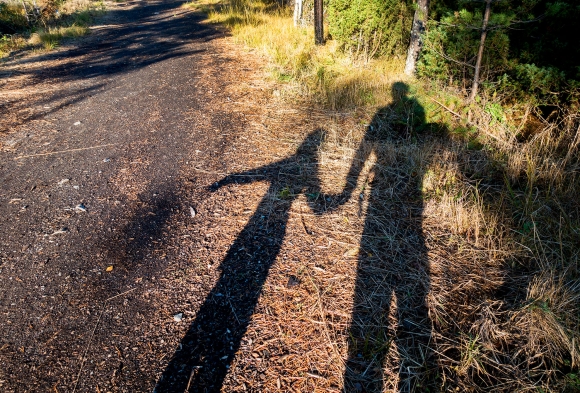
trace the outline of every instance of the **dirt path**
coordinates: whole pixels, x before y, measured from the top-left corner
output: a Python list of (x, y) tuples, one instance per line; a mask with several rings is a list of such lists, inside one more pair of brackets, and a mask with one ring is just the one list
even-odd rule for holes
[[(0, 371), (0, 390), (7, 392), (151, 391), (219, 274), (217, 268), (234, 238), (259, 201), (261, 195), (233, 200), (226, 188), (209, 196), (207, 187), (227, 174), (267, 162), (268, 156), (250, 141), (272, 94), (261, 85), (260, 64), (235, 51), (223, 32), (201, 23), (201, 16), (179, 7), (179, 1), (121, 3), (87, 39), (51, 54), (18, 59), (6, 65), (2, 82), (2, 127), (10, 132), (2, 136), (0, 164)], [(300, 141), (299, 132), (296, 139), (280, 145), (291, 152)], [(176, 314), (182, 313), (182, 322), (176, 322)], [(253, 190), (266, 191), (259, 183)]]

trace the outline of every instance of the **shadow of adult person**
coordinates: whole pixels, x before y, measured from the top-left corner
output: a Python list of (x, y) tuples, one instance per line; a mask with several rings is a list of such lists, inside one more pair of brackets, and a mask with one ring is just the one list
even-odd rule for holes
[[(409, 96), (409, 88), (405, 83), (395, 82), (392, 88), (393, 103), (378, 110), (368, 127), (356, 153), (347, 176), (347, 185), (338, 204), (345, 203), (354, 193), (366, 163), (374, 156), (375, 161), (366, 177), (359, 200), (364, 206), (365, 222), (360, 245), (351, 324), (349, 328), (348, 356), (344, 377), (344, 392), (383, 392), (389, 378), (391, 386), (402, 392), (421, 391), (435, 392), (436, 371), (429, 348), (431, 325), (426, 304), (426, 297), (430, 287), (428, 258), (422, 230), (423, 202), (420, 187), (422, 177), (420, 165), (410, 153), (414, 145), (423, 143), (423, 131), (433, 126), (426, 124), (424, 110), (417, 100)], [(388, 375), (384, 373), (385, 368), (399, 370)], [(389, 353), (395, 343), (397, 354)], [(393, 380), (397, 373), (399, 382)]]
[(270, 181), (270, 186), (252, 217), (231, 246), (220, 266), (221, 273), (217, 282), (198, 311), (195, 318), (158, 382), (154, 392), (216, 392), (220, 391), (230, 363), (239, 347), (269, 272), (279, 252), (285, 236), (289, 214), (293, 201), (302, 193), (318, 189), (317, 180), (317, 154), (322, 132), (316, 130), (304, 140), (292, 157), (246, 172), (229, 175), (210, 188), (214, 191), (231, 183), (249, 183), (255, 181)]

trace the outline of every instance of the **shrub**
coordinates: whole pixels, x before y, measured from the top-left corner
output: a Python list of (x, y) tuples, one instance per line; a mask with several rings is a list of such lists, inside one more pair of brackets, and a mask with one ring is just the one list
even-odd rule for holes
[(6, 3), (4, 2), (0, 2), (0, 35), (17, 33), (17, 32), (26, 28), (27, 24), (26, 18), (23, 14), (21, 9), (15, 5)]
[[(431, 22), (428, 31), (425, 35), (423, 52), (417, 68), (419, 76), (435, 79), (455, 81), (469, 85), (473, 77), (475, 61), (480, 42), (482, 15), (480, 11), (472, 12), (464, 9), (458, 12), (450, 13), (438, 22)], [(503, 30), (497, 29), (489, 32), (486, 40), (482, 68), (482, 81), (504, 73), (508, 67), (509, 39)], [(502, 14), (492, 15), (491, 25), (509, 24)]]
[(366, 59), (383, 55), (401, 55), (407, 50), (413, 15), (413, 11), (409, 1), (391, 0), (370, 0), (364, 1), (358, 0), (354, 1), (348, 0), (330, 0), (328, 6), (329, 31), (333, 38), (339, 41), (345, 49), (357, 57), (362, 56)]

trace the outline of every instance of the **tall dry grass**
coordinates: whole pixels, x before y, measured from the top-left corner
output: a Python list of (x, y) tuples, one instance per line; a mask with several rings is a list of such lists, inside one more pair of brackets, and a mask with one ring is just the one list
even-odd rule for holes
[[(388, 217), (393, 192), (397, 194), (397, 180), (392, 177), (419, 176), (423, 208), (423, 233), (429, 256), (429, 277), (423, 278), (429, 286), (428, 303), (430, 317), (433, 324), (431, 345), (436, 356), (440, 374), (439, 389), (446, 391), (536, 391), (555, 392), (577, 390), (580, 290), (578, 271), (579, 255), (579, 205), (576, 199), (578, 158), (569, 168), (561, 170), (565, 181), (550, 175), (550, 166), (576, 154), (571, 152), (578, 130), (578, 122), (574, 128), (561, 130), (556, 140), (569, 142), (560, 150), (548, 148), (536, 138), (516, 146), (476, 131), (467, 135), (459, 125), (457, 131), (438, 124), (435, 129), (412, 136), (403, 141), (364, 141), (365, 126), (347, 127), (341, 122), (329, 128), (329, 136), (322, 150), (321, 165), (327, 168), (327, 191), (331, 192), (345, 183), (341, 178), (355, 157), (355, 145), (367, 143), (376, 153), (373, 179), (385, 179), (378, 182), (374, 180), (373, 192), (386, 200), (384, 209), (375, 208), (368, 220), (377, 221), (376, 245), (368, 238), (366, 248), (388, 259), (394, 250), (385, 248), (383, 239), (398, 239), (398, 248), (407, 236), (392, 229), (393, 219)], [(391, 109), (380, 126), (383, 133), (397, 135), (397, 120), (409, 119), (410, 113), (398, 113)], [(402, 361), (400, 354), (386, 361), (386, 368), (396, 369)], [(537, 163), (518, 166), (520, 154)], [(358, 184), (362, 193), (365, 184)], [(565, 139), (562, 131), (570, 133)], [(478, 145), (471, 140), (478, 137)]]
[(85, 35), (90, 31), (86, 25), (80, 25), (74, 24), (70, 26), (51, 27), (44, 29), (40, 29), (36, 32), (32, 34), (28, 42), (30, 44), (37, 47), (42, 46), (43, 49), (50, 50), (58, 46), (63, 39), (68, 38), (80, 37)]

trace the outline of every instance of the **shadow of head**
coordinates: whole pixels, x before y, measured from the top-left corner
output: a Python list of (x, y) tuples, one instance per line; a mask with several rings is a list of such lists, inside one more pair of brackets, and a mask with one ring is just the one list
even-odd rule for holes
[(414, 91), (406, 82), (398, 81), (391, 86), (391, 94), (392, 100), (390, 104), (377, 110), (367, 130), (366, 139), (379, 139), (395, 141), (413, 142), (417, 142), (417, 138), (432, 136), (446, 136), (448, 133), (448, 128), (444, 123), (434, 122), (432, 123), (427, 121), (427, 113), (425, 107), (415, 95)]
[(320, 147), (324, 140), (325, 132), (323, 129), (317, 129), (310, 133), (302, 142), (297, 149), (296, 154), (297, 157), (303, 157), (313, 162), (317, 160)]
[(409, 88), (408, 84), (405, 83), (400, 81), (396, 81), (398, 82), (394, 82), (391, 89), (393, 100), (394, 101), (400, 100), (407, 97), (409, 94), (410, 89)]

